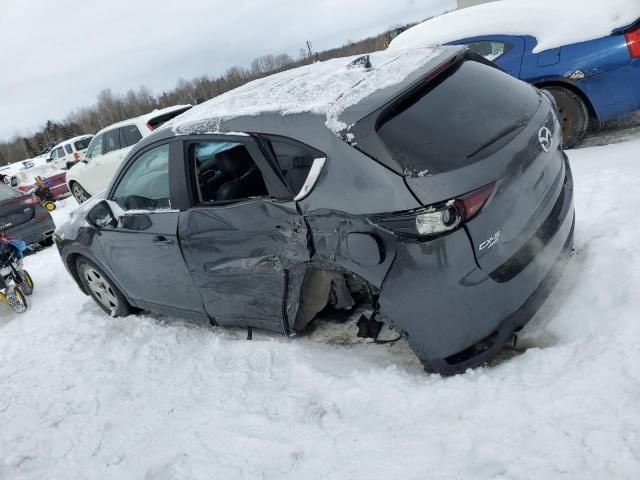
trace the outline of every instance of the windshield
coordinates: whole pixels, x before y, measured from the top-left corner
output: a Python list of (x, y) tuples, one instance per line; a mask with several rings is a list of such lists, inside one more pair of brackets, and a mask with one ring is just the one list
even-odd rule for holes
[(540, 97), (534, 88), (490, 66), (474, 61), (465, 61), (453, 71), (418, 91), (407, 100), (396, 106), (378, 128), (378, 134), (389, 151), (408, 174), (428, 175), (451, 171), (468, 165), (481, 158), (476, 154), (502, 138), (518, 132), (520, 127), (533, 117), (540, 104)]

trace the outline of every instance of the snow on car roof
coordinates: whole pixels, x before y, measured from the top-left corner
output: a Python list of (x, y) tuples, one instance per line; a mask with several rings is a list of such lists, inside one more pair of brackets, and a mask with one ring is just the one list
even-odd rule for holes
[(615, 30), (632, 24), (640, 18), (640, 0), (599, 0), (595, 1), (575, 0), (502, 0), (455, 11), (426, 21), (404, 32), (391, 42), (390, 49), (394, 50), (429, 45), (441, 45), (454, 41), (477, 36), (497, 34), (532, 36), (538, 41), (533, 53), (608, 36)]
[(399, 84), (414, 72), (442, 55), (445, 49), (428, 47), (392, 52), (386, 51), (369, 54), (371, 69), (363, 65), (349, 66), (352, 62), (364, 56), (356, 56), (333, 59), (289, 70), (256, 80), (214, 98), (193, 108), (164, 125), (179, 134), (193, 133), (214, 133), (224, 131), (223, 123), (234, 118), (256, 116), (263, 113), (279, 113), (283, 115), (302, 113), (309, 113), (326, 116), (326, 126), (333, 132), (340, 132), (349, 126), (340, 120), (340, 115), (345, 109), (357, 104), (377, 91)]

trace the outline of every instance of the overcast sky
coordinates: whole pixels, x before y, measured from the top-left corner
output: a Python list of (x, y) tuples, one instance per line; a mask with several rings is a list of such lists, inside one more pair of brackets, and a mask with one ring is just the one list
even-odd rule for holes
[(0, 0), (0, 141), (17, 134), (29, 134), (49, 119), (58, 121), (75, 108), (92, 104), (100, 90), (109, 88), (118, 93), (147, 84), (155, 92), (172, 88), (180, 77), (188, 79), (205, 74), (217, 76), (233, 65), (247, 66), (258, 55), (286, 52), (295, 57), (308, 39), (312, 41), (314, 50), (321, 50), (379, 33), (393, 25), (422, 19), (455, 7), (455, 0), (167, 0)]

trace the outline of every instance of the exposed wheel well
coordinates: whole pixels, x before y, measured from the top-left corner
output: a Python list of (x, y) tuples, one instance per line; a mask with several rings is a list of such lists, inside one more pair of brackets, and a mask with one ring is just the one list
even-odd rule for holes
[(90, 293), (85, 289), (84, 285), (79, 276), (76, 265), (77, 261), (82, 255), (76, 253), (72, 253), (66, 259), (69, 272), (71, 273), (74, 279), (82, 291), (87, 295)]
[(570, 90), (580, 97), (580, 98), (585, 104), (589, 113), (590, 118), (592, 122), (599, 122), (597, 114), (589, 98), (585, 95), (583, 91), (575, 85), (571, 83), (560, 80), (551, 80), (534, 84), (536, 87), (542, 89), (553, 86), (566, 88), (566, 89)]

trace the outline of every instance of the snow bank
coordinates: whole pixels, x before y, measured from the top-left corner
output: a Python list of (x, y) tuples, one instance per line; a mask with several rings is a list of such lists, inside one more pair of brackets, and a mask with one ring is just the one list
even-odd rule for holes
[(538, 43), (534, 50), (535, 53), (565, 45), (582, 42), (607, 36), (617, 29), (631, 24), (640, 18), (640, 0), (503, 0), (476, 6), (446, 14), (426, 21), (404, 32), (393, 41), (390, 48), (394, 50), (429, 45), (442, 45), (454, 41), (470, 37), (495, 34), (516, 35), (527, 35), (536, 38)]
[(363, 100), (377, 91), (400, 83), (416, 70), (442, 53), (441, 49), (419, 48), (414, 50), (395, 52), (377, 52), (370, 55), (372, 69), (360, 67), (348, 68), (347, 65), (360, 56), (334, 59), (317, 63), (272, 75), (249, 83), (197, 106), (165, 125), (178, 133), (190, 133), (194, 131), (209, 133), (224, 131), (222, 124), (225, 120), (245, 116), (254, 116), (262, 113), (273, 112), (284, 115), (296, 113), (312, 113), (326, 116), (328, 128), (336, 133), (348, 127), (338, 117), (347, 108)]
[[(595, 479), (637, 480), (640, 476), (640, 256), (638, 250), (639, 227), (625, 206), (640, 204), (640, 142), (570, 152), (576, 184), (576, 251), (561, 286), (522, 340), (527, 352), (496, 365), (448, 379), (426, 374), (405, 345), (338, 345), (304, 337), (289, 339), (256, 333), (249, 342), (244, 331), (199, 328), (163, 317), (109, 318), (75, 286), (52, 248), (26, 259), (36, 284), (30, 311), (20, 317), (0, 309), (0, 479), (11, 480), (84, 478), (89, 479), (345, 479)], [(54, 212), (56, 222), (68, 217), (73, 199)]]

